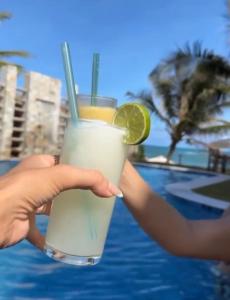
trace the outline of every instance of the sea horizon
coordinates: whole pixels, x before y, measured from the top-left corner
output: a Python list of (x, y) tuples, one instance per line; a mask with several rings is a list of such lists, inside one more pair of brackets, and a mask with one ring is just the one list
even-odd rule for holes
[[(202, 167), (206, 168), (208, 164), (208, 150), (204, 148), (197, 148), (190, 146), (186, 147), (182, 146), (178, 147), (177, 147), (172, 157), (172, 159), (175, 163), (189, 166), (193, 166)], [(144, 145), (146, 144), (143, 145), (144, 149), (144, 155), (147, 157), (154, 157), (159, 156), (161, 155), (166, 156), (169, 148), (169, 146), (149, 145)]]

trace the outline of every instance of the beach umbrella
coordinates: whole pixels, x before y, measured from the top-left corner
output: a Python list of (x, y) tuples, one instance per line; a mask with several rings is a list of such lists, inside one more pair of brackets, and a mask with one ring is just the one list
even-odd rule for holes
[(230, 139), (221, 139), (223, 140), (219, 140), (209, 143), (208, 146), (212, 148), (230, 148)]

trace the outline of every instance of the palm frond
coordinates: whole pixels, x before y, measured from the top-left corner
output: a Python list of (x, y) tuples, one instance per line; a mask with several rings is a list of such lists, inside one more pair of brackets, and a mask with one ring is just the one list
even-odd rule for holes
[(214, 134), (220, 134), (229, 133), (230, 131), (230, 123), (228, 122), (227, 124), (212, 126), (201, 128), (197, 128), (196, 133), (201, 134), (211, 135)]
[(230, 122), (225, 120), (216, 118), (217, 119), (212, 120), (223, 124), (230, 125)]
[(210, 76), (214, 76), (215, 77), (216, 75), (223, 76), (229, 76), (230, 74), (230, 66), (228, 61), (224, 58), (218, 55), (212, 54), (210, 52), (204, 60), (203, 58), (197, 66), (197, 71)]
[(0, 57), (9, 57), (16, 56), (26, 58), (30, 57), (30, 54), (26, 51), (20, 51), (15, 50), (11, 51), (0, 51)]
[[(1, 60), (0, 61), (0, 68), (8, 65), (12, 65), (16, 67), (17, 67), (18, 71), (19, 72), (23, 71), (23, 67), (19, 64), (14, 63), (4, 60), (10, 57), (17, 57), (26, 58), (30, 57), (30, 54), (26, 51), (20, 50), (22, 51), (16, 50), (11, 50), (9, 51), (5, 50), (1, 50), (0, 53), (0, 59), (3, 59)], [(0, 22), (11, 18), (11, 13), (5, 11), (1, 11), (0, 14)]]
[(178, 48), (170, 54), (168, 58), (164, 60), (164, 63), (168, 65), (170, 64), (173, 65), (181, 65), (183, 64), (188, 66), (191, 64), (193, 65), (195, 62), (195, 66), (197, 61), (203, 60), (214, 55), (213, 51), (212, 50), (204, 49), (202, 48), (202, 44), (200, 41), (196, 41), (191, 45), (187, 42), (184, 47), (180, 47)]
[(208, 144), (200, 140), (196, 139), (192, 137), (190, 137), (186, 139), (186, 141), (188, 144), (195, 145), (200, 145), (206, 147), (208, 147)]
[(126, 95), (129, 99), (133, 101), (137, 101), (143, 103), (149, 110), (153, 112), (154, 110), (154, 105), (152, 95), (150, 92), (143, 90), (137, 93), (136, 94), (130, 91), (127, 92)]
[(219, 110), (220, 114), (225, 108), (229, 108), (230, 106), (230, 102), (221, 102), (223, 103), (219, 103), (214, 106), (213, 107), (214, 114), (216, 111), (216, 114)]
[(164, 116), (155, 104), (151, 93), (147, 91), (143, 90), (136, 94), (130, 91), (126, 93), (126, 96), (128, 96), (130, 100), (138, 101), (142, 103), (144, 105), (151, 111), (161, 120), (166, 123), (169, 128), (172, 128), (172, 125), (169, 119), (166, 119), (168, 118)]
[(173, 118), (178, 116), (177, 113), (177, 95), (176, 91), (174, 94), (173, 82), (170, 80), (160, 80), (157, 82), (155, 82), (155, 90), (156, 88), (157, 95), (164, 99), (164, 108), (166, 113), (169, 118)]
[(0, 22), (11, 18), (12, 17), (11, 13), (7, 12), (0, 12)]
[(6, 61), (0, 61), (0, 68), (5, 66), (12, 65), (10, 66), (15, 66), (20, 74), (24, 69), (22, 65), (8, 62)]

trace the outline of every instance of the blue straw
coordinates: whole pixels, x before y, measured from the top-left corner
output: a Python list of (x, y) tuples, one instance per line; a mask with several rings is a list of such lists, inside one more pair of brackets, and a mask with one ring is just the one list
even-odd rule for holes
[(75, 125), (77, 124), (79, 116), (79, 113), (77, 105), (77, 98), (75, 90), (75, 85), (73, 73), (70, 51), (69, 46), (67, 42), (62, 43), (62, 51), (64, 67), (65, 75), (66, 82), (67, 92), (69, 103), (71, 118), (72, 123)]
[(92, 74), (92, 78), (91, 95), (91, 105), (96, 105), (96, 100), (98, 88), (98, 84), (99, 70), (100, 54), (98, 53), (94, 53), (93, 56)]

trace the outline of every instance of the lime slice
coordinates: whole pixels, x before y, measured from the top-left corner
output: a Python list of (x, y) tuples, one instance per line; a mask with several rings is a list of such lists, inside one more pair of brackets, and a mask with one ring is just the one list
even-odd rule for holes
[(127, 144), (134, 145), (139, 144), (145, 140), (148, 136), (150, 131), (150, 115), (148, 110), (145, 106), (138, 103), (128, 103), (119, 107), (116, 112), (113, 120), (113, 124), (119, 127), (124, 128), (128, 131), (123, 141)]

